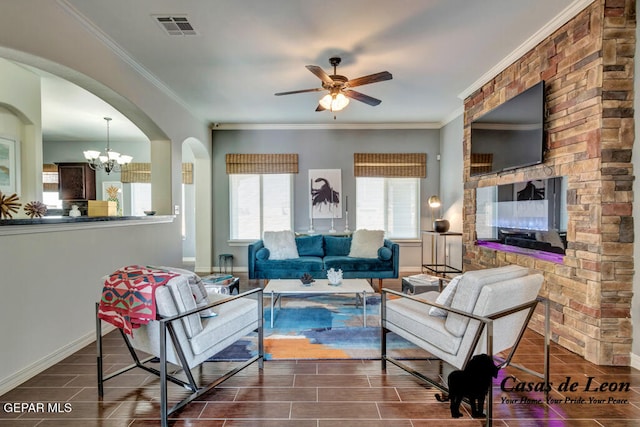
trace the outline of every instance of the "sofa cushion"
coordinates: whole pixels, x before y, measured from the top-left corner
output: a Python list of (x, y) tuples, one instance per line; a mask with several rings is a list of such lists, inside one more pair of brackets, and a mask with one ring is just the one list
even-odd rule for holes
[(324, 256), (323, 239), (323, 235), (316, 235), (312, 236), (304, 236), (296, 237), (295, 240), (299, 256), (311, 256), (322, 257)]
[[(460, 280), (461, 280), (462, 276), (456, 276), (446, 285), (442, 291), (438, 296), (435, 301), (435, 303), (444, 306), (451, 307), (452, 302), (455, 294), (456, 289)], [(432, 316), (446, 317), (450, 313), (440, 308), (435, 307), (431, 307), (428, 313)]]
[[(337, 269), (341, 269), (345, 272), (361, 272), (365, 273), (367, 272), (388, 271), (393, 268), (392, 260), (382, 261), (377, 258), (355, 258), (348, 256), (325, 256), (324, 261), (325, 269), (327, 270), (331, 268)], [(365, 274), (361, 274), (362, 277), (372, 277)]]
[[(483, 287), (487, 284), (519, 278), (528, 274), (528, 268), (514, 265), (503, 267), (471, 271), (464, 273), (458, 284), (451, 306), (451, 307), (468, 313), (472, 313), (479, 295)], [(450, 312), (446, 319), (445, 327), (454, 335), (459, 337), (463, 335), (466, 329), (469, 318)]]
[(371, 230), (362, 229), (354, 231), (349, 255), (350, 257), (365, 258), (378, 258), (378, 249), (384, 245), (384, 231), (380, 230)]
[(348, 256), (350, 250), (352, 238), (350, 237), (324, 236), (324, 252), (325, 256)]
[(386, 261), (391, 259), (393, 254), (392, 250), (389, 248), (385, 246), (378, 248), (378, 258), (383, 261)]
[[(305, 272), (319, 271), (323, 271), (323, 259), (319, 257), (302, 256), (294, 260), (290, 259), (286, 260), (275, 260), (271, 259), (265, 260), (256, 260), (256, 271), (271, 271), (275, 272), (282, 271), (295, 272), (300, 274), (297, 277)], [(279, 278), (290, 278), (283, 276)], [(273, 278), (277, 278), (277, 275), (274, 275)], [(290, 272), (287, 276), (291, 276)]]
[(270, 254), (269, 258), (273, 260), (295, 259), (299, 257), (293, 231), (284, 230), (286, 231), (265, 231), (263, 237), (264, 247), (268, 249)]

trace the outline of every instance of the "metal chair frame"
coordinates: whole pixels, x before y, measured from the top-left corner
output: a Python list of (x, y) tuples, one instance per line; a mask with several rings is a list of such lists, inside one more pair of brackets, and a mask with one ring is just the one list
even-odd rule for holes
[[(438, 381), (424, 375), (413, 368), (387, 354), (387, 347), (386, 336), (389, 331), (386, 327), (386, 306), (387, 294), (395, 295), (403, 298), (407, 298), (425, 305), (436, 307), (480, 322), (479, 326), (464, 362), (463, 367), (467, 364), (473, 355), (483, 332), (486, 328), (486, 348), (489, 355), (493, 355), (493, 322), (498, 319), (523, 310), (528, 310), (526, 318), (516, 340), (507, 357), (499, 365), (500, 370), (510, 365), (542, 379), (545, 384), (549, 384), (549, 359), (550, 331), (549, 303), (548, 299), (539, 298), (529, 303), (524, 304), (483, 317), (446, 306), (430, 302), (392, 290), (386, 288), (382, 289), (381, 307), (381, 364), (382, 370), (386, 370), (387, 361), (397, 366), (417, 378), (437, 388), (445, 393), (449, 393), (448, 387)], [(524, 334), (535, 309), (539, 301), (542, 301), (545, 307), (544, 357), (544, 372), (540, 373), (529, 369), (521, 365), (510, 362)], [(486, 426), (491, 427), (493, 419), (492, 409), (493, 392), (492, 387), (489, 387), (486, 400)], [(425, 360), (443, 360), (436, 358), (426, 358)], [(545, 387), (545, 394), (548, 394), (548, 387)]]
[[(156, 356), (151, 356), (141, 360), (138, 356), (129, 339), (122, 329), (119, 329), (134, 363), (108, 375), (104, 375), (103, 366), (102, 329), (102, 320), (97, 316), (99, 304), (96, 302), (96, 330), (98, 393), (101, 399), (104, 395), (104, 382), (135, 368), (139, 368), (151, 373), (160, 377), (161, 400), (161, 427), (168, 427), (168, 417), (195, 399), (211, 390), (234, 375), (257, 361), (260, 370), (264, 368), (263, 321), (263, 300), (262, 289), (257, 288), (172, 317), (162, 318), (157, 320), (160, 324), (159, 332), (160, 354)], [(256, 330), (258, 334), (258, 354), (232, 369), (205, 386), (199, 386), (192, 374), (174, 328), (173, 322), (178, 321), (185, 317), (229, 302), (241, 298), (247, 297), (256, 293), (258, 317), (258, 326)], [(182, 380), (167, 372), (167, 350), (166, 346), (167, 332), (172, 343), (188, 382)], [(192, 393), (169, 409), (168, 407), (168, 395), (167, 380), (188, 389)], [(155, 359), (160, 363), (159, 370), (145, 364)]]

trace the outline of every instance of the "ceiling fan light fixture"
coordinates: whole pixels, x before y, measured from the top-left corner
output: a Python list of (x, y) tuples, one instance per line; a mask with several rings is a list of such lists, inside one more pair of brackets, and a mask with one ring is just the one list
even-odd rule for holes
[(326, 95), (320, 99), (319, 104), (324, 108), (333, 112), (340, 111), (346, 107), (349, 103), (349, 99), (345, 95), (341, 93), (331, 93)]

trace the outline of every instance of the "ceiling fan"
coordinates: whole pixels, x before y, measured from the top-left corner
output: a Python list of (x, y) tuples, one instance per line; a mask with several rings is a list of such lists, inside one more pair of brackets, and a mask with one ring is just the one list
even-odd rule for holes
[(349, 98), (374, 106), (379, 105), (382, 101), (372, 97), (350, 89), (354, 87), (385, 81), (392, 79), (392, 74), (387, 71), (377, 73), (349, 80), (348, 78), (342, 75), (338, 75), (336, 69), (341, 61), (341, 57), (333, 57), (328, 60), (333, 68), (333, 75), (328, 75), (321, 67), (313, 65), (307, 65), (306, 68), (319, 78), (322, 82), (322, 88), (317, 88), (275, 93), (276, 96), (286, 95), (327, 90), (329, 93), (319, 100), (319, 104), (316, 111), (320, 111), (329, 110), (333, 112), (341, 110), (347, 106), (349, 102)]

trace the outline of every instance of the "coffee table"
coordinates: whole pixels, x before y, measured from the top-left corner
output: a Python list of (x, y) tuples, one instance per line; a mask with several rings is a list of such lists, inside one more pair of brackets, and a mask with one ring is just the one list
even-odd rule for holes
[(277, 300), (279, 303), (279, 308), (281, 308), (281, 297), (285, 295), (331, 294), (353, 294), (362, 296), (363, 316), (363, 326), (366, 326), (366, 293), (374, 294), (374, 290), (366, 279), (343, 279), (340, 285), (335, 286), (329, 284), (327, 279), (317, 279), (309, 286), (305, 285), (298, 279), (275, 279), (269, 281), (264, 289), (263, 294), (270, 294), (271, 298), (271, 328), (273, 328), (274, 322), (274, 305)]

